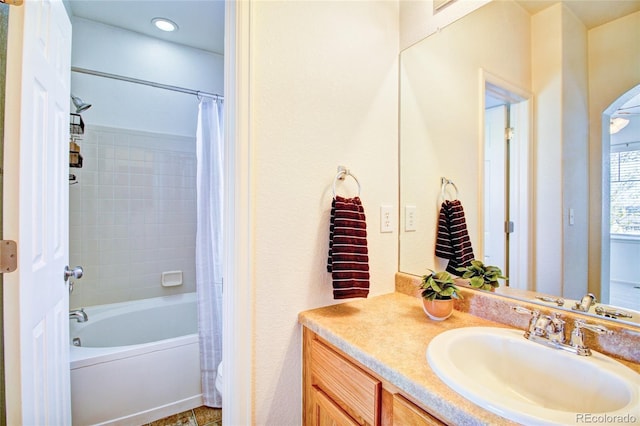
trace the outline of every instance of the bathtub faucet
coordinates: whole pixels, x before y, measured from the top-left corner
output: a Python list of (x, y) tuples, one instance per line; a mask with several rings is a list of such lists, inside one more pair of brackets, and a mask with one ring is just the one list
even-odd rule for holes
[(69, 320), (74, 319), (78, 322), (82, 323), (88, 321), (88, 317), (86, 313), (82, 307), (81, 309), (75, 310), (71, 310), (69, 313)]

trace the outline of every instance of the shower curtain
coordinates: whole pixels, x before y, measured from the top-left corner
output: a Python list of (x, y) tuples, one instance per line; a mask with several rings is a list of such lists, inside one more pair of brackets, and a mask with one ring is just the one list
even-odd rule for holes
[(223, 145), (223, 101), (219, 99), (202, 98), (199, 105), (197, 132), (197, 221), (196, 244), (196, 279), (198, 315), (198, 322), (203, 399), (205, 406), (221, 407), (221, 396), (215, 387), (216, 372), (222, 356), (222, 239)]

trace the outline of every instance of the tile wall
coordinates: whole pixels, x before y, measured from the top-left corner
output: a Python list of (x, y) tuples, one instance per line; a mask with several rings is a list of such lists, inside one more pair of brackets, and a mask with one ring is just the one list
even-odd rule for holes
[[(78, 183), (70, 185), (70, 264), (84, 266), (84, 277), (75, 283), (70, 303), (71, 307), (88, 306), (195, 291), (194, 257), (196, 224), (196, 161), (195, 138), (88, 125), (79, 143), (83, 160), (83, 168), (70, 168), (70, 173), (76, 174)], [(161, 272), (183, 270), (184, 284), (177, 287), (161, 287)]]

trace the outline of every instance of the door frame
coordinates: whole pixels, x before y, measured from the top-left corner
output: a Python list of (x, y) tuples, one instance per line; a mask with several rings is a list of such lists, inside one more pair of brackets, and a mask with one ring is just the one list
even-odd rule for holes
[[(224, 274), (227, 285), (223, 297), (223, 342), (224, 376), (228, 377), (223, 382), (223, 409), (225, 421), (231, 424), (252, 424), (253, 388), (251, 383), (253, 358), (252, 343), (253, 330), (252, 255), (252, 222), (251, 205), (252, 187), (250, 177), (251, 156), (250, 135), (250, 77), (249, 68), (250, 48), (250, 24), (251, 2), (239, 2), (225, 0), (225, 92), (226, 96), (225, 133), (225, 250)], [(6, 411), (2, 394), (2, 414)], [(2, 387), (5, 382), (2, 376)]]
[(250, 31), (252, 2), (225, 0), (225, 92), (225, 127), (224, 146), (225, 152), (224, 225), (224, 249), (223, 334), (223, 406), (223, 417), (225, 424), (253, 424), (253, 387), (252, 383), (254, 350), (253, 345), (254, 328), (253, 251), (253, 196), (254, 188), (251, 178), (251, 162), (253, 155), (250, 127), (250, 88), (251, 84), (250, 63)]
[[(479, 165), (480, 177), (478, 181), (479, 203), (479, 214), (478, 222), (480, 249), (484, 248), (484, 184), (485, 176), (484, 163), (485, 105), (485, 94), (487, 86), (491, 86), (499, 88), (497, 95), (512, 104), (511, 120), (519, 129), (513, 138), (512, 155), (518, 166), (511, 171), (512, 192), (518, 197), (512, 197), (510, 210), (517, 213), (512, 215), (517, 223), (527, 225), (521, 226), (518, 238), (511, 237), (509, 258), (519, 266), (515, 275), (510, 275), (508, 283), (513, 287), (525, 290), (533, 290), (535, 281), (535, 269), (530, 266), (535, 263), (535, 242), (531, 237), (535, 232), (535, 221), (534, 208), (535, 181), (533, 173), (535, 164), (533, 144), (533, 94), (481, 68), (479, 74), (480, 105), (479, 112), (480, 129), (479, 134)], [(484, 253), (480, 253), (479, 258), (483, 258)]]
[[(9, 6), (0, 2), (0, 39), (2, 42), (0, 46), (0, 239), (3, 239), (2, 224), (2, 217), (3, 201), (2, 203), (4, 181), (3, 176), (4, 158), (4, 119), (5, 97), (6, 71), (6, 62), (8, 27)], [(5, 379), (4, 356), (4, 307), (3, 287), (4, 285), (3, 274), (0, 274), (0, 329), (3, 333), (0, 337), (0, 425), (6, 425), (6, 394)]]

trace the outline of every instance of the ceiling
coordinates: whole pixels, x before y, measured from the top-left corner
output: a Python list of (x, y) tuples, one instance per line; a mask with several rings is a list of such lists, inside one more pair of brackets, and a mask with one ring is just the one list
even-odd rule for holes
[[(587, 29), (591, 29), (598, 26), (640, 10), (640, 0), (559, 0), (564, 4), (584, 23)], [(558, 3), (558, 0), (515, 0), (532, 15), (554, 4)], [(611, 7), (614, 2), (616, 7)]]
[[(63, 0), (70, 15), (84, 18), (129, 30), (150, 36), (219, 54), (224, 54), (224, 0)], [(562, 0), (584, 23), (586, 27), (590, 29), (633, 12), (640, 10), (640, 0), (617, 0), (615, 8), (611, 7), (612, 0)], [(534, 14), (556, 3), (558, 0), (517, 0), (529, 13)], [(156, 17), (168, 18), (178, 24), (179, 30), (172, 33), (165, 33), (153, 27), (150, 20)]]
[[(99, 22), (165, 40), (219, 54), (224, 54), (224, 0), (62, 0), (70, 15)], [(589, 29), (640, 10), (640, 0), (615, 0), (616, 7), (611, 7), (612, 0), (561, 0)], [(530, 13), (534, 14), (556, 3), (559, 0), (515, 0)], [(175, 22), (179, 28), (176, 32), (167, 33), (159, 30), (151, 24), (151, 20), (156, 17), (167, 18)], [(626, 103), (625, 107), (638, 106), (638, 98)], [(636, 112), (633, 108), (626, 112)]]
[[(62, 0), (70, 15), (95, 21), (165, 40), (219, 54), (224, 54), (224, 0)], [(161, 17), (170, 19), (178, 25), (179, 30), (169, 33), (161, 31), (151, 24), (151, 20), (156, 17)]]

